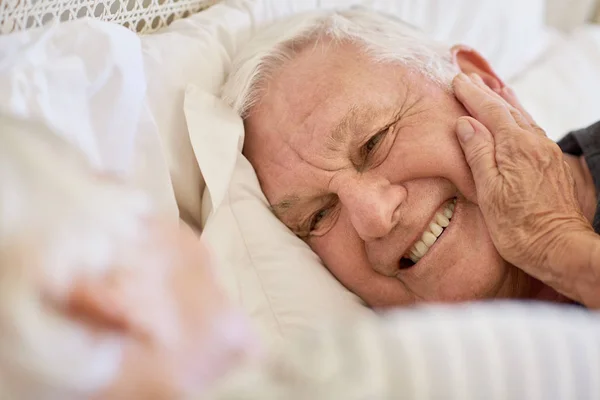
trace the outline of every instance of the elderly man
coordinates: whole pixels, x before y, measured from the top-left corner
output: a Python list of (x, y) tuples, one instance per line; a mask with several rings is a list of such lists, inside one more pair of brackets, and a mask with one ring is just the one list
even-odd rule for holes
[[(225, 99), (245, 118), (246, 138), (244, 153), (253, 165), (274, 213), (318, 254), (336, 278), (372, 306), (404, 305), (422, 301), (448, 302), (490, 298), (531, 298), (552, 301), (570, 301), (551, 287), (503, 259), (493, 241), (479, 206), (473, 177), (455, 133), (457, 119), (470, 114), (452, 92), (452, 78), (460, 71), (479, 76), (488, 87), (510, 100), (512, 95), (484, 58), (474, 50), (463, 46), (447, 48), (432, 42), (404, 24), (373, 12), (351, 10), (340, 12), (317, 12), (298, 16), (268, 28), (256, 36), (239, 54), (223, 93)], [(598, 164), (583, 158), (592, 148), (584, 132), (567, 138), (564, 148), (575, 155), (563, 155), (574, 176), (579, 204), (589, 222), (595, 214), (596, 192), (589, 165), (600, 182)]]

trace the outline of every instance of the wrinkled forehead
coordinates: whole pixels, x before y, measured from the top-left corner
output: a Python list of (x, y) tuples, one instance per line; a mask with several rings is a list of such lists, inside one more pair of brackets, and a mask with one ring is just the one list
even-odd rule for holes
[[(312, 45), (306, 45), (288, 61), (266, 79), (262, 86), (260, 102), (250, 110), (247, 127), (251, 133), (261, 133), (282, 126), (304, 125), (318, 117), (317, 122), (328, 122), (335, 121), (336, 114), (347, 112), (349, 108), (386, 102), (392, 93), (389, 89), (390, 81), (406, 80), (411, 71), (400, 63), (383, 63), (374, 61), (359, 45), (348, 42), (333, 43), (329, 41), (320, 41)], [(403, 86), (397, 84), (394, 90)]]
[(269, 197), (269, 178), (273, 169), (287, 170), (291, 173), (299, 160), (310, 161), (316, 164), (328, 165), (328, 158), (335, 158), (336, 146), (331, 140), (337, 130), (366, 130), (396, 111), (407, 96), (409, 78), (413, 72), (401, 64), (383, 63), (374, 62), (356, 45), (349, 43), (332, 43), (322, 42), (311, 46), (306, 46), (292, 59), (284, 64), (263, 86), (260, 101), (251, 109), (245, 122), (246, 136), (244, 152), (257, 171), (265, 194)]

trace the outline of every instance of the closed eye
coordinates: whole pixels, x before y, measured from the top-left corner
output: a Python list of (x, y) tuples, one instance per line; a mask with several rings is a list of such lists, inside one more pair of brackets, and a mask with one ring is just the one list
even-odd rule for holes
[(310, 221), (310, 226), (309, 228), (312, 233), (316, 228), (317, 228), (319, 224), (327, 215), (330, 210), (328, 209), (330, 208), (325, 208), (320, 210), (315, 214), (314, 214)]
[(389, 149), (387, 137), (394, 131), (393, 126), (389, 126), (369, 138), (369, 140), (361, 146), (359, 153), (360, 153), (360, 162), (356, 166), (359, 171), (369, 168), (374, 167), (374, 164), (378, 164), (377, 160), (384, 159), (386, 154), (379, 154), (378, 149), (386, 147)]
[(373, 149), (375, 149), (379, 142), (383, 139), (385, 134), (387, 133), (387, 128), (386, 130), (378, 133), (370, 138), (368, 142), (363, 146), (363, 150), (366, 155), (370, 154)]
[(337, 196), (331, 195), (320, 209), (310, 216), (304, 229), (305, 235), (300, 236), (321, 236), (328, 232), (335, 224), (340, 207), (338, 207), (339, 203)]

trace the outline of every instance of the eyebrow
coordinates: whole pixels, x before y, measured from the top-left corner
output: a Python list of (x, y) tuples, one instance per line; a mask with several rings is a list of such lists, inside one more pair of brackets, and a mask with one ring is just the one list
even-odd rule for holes
[(277, 215), (280, 216), (285, 215), (288, 211), (296, 206), (296, 204), (300, 202), (300, 197), (295, 195), (291, 195), (283, 198), (282, 200), (277, 203), (270, 206), (271, 210)]
[(365, 122), (369, 120), (368, 116), (373, 113), (373, 110), (368, 108), (360, 108), (352, 105), (346, 113), (330, 132), (325, 142), (328, 149), (332, 151), (338, 151), (345, 145), (356, 135), (356, 133), (361, 131)]

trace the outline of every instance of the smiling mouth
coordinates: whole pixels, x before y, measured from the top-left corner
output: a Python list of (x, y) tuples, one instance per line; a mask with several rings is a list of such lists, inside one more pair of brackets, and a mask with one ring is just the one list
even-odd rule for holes
[(441, 236), (445, 230), (449, 225), (454, 213), (455, 206), (457, 199), (453, 198), (446, 202), (434, 216), (427, 226), (420, 239), (416, 241), (404, 256), (400, 259), (400, 269), (406, 269), (415, 265), (427, 254), (429, 250)]

